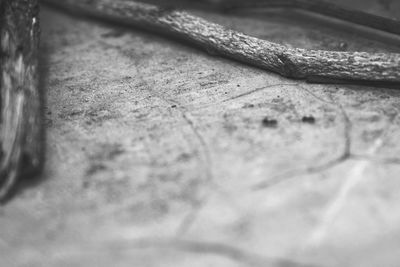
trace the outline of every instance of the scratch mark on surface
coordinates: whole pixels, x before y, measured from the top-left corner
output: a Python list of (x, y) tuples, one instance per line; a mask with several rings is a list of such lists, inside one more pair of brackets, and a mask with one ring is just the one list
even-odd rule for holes
[[(364, 176), (366, 170), (370, 163), (368, 161), (364, 161), (357, 164), (352, 168), (347, 178), (341, 186), (334, 198), (328, 206), (322, 218), (320, 223), (312, 234), (308, 245), (316, 245), (320, 244), (327, 234), (330, 227), (341, 211), (345, 205), (347, 199), (354, 188), (360, 183)], [(381, 138), (376, 139), (374, 143), (368, 151), (367, 155), (372, 155), (376, 153), (378, 149), (382, 146), (383, 142), (382, 136)]]
[(182, 236), (189, 231), (191, 227), (197, 219), (198, 215), (202, 209), (205, 205), (207, 201), (206, 199), (204, 199), (198, 202), (198, 204), (193, 205), (192, 209), (187, 216), (186, 215), (180, 224), (177, 229), (176, 234), (177, 237)]
[(261, 91), (267, 89), (282, 86), (295, 86), (299, 84), (292, 84), (294, 83), (289, 84), (285, 84), (279, 83), (280, 84), (275, 84), (269, 85), (262, 87), (257, 88), (252, 90), (227, 99), (223, 100), (222, 103), (227, 102), (234, 100), (250, 95)]

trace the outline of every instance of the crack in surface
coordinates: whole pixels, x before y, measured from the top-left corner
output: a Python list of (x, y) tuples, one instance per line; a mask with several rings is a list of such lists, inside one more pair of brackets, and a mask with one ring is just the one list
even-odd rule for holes
[[(214, 185), (213, 180), (214, 182), (213, 167), (213, 163), (211, 157), (211, 153), (208, 145), (205, 139), (195, 126), (193, 121), (187, 116), (187, 111), (178, 101), (162, 98), (166, 101), (177, 106), (179, 112), (184, 120), (189, 126), (199, 142), (203, 152), (202, 153), (204, 158), (205, 180), (202, 181), (207, 185), (211, 183)], [(176, 234), (178, 236), (184, 235), (191, 227), (196, 220), (198, 215), (200, 211), (204, 206), (208, 198), (208, 194), (199, 200), (199, 203), (195, 203), (192, 208), (192, 210), (182, 221), (177, 229)]]
[[(175, 105), (181, 116), (183, 120), (189, 127), (195, 137), (198, 141), (200, 147), (200, 151), (199, 153), (203, 156), (197, 156), (199, 160), (204, 167), (205, 173), (204, 178), (202, 182), (206, 185), (209, 185), (214, 180), (213, 177), (211, 153), (205, 139), (198, 130), (193, 121), (189, 117), (185, 108), (177, 101), (168, 98), (152, 89), (147, 80), (143, 76), (138, 63), (133, 64), (136, 68), (137, 73), (136, 77), (141, 83), (146, 85), (146, 89), (153, 96), (170, 105)], [(177, 235), (181, 235), (188, 231), (195, 220), (199, 211), (204, 205), (208, 197), (208, 195), (204, 197), (199, 197), (200, 199), (192, 202), (192, 209), (189, 214), (185, 216), (185, 217), (180, 224), (176, 233)], [(116, 208), (120, 210), (130, 206), (131, 202), (131, 199), (119, 204), (117, 207), (112, 207), (103, 213), (106, 214), (109, 212), (114, 212)], [(217, 190), (215, 183), (210, 189)], [(199, 150), (198, 146), (196, 144), (196, 150)], [(197, 192), (194, 192), (193, 195), (197, 194)]]
[[(368, 154), (365, 155), (361, 154), (354, 154), (353, 152), (352, 157), (353, 158), (357, 160), (366, 160), (382, 164), (395, 165), (400, 164), (400, 158), (394, 157), (381, 157)], [(391, 127), (392, 127), (394, 122), (399, 116), (397, 113), (396, 115), (389, 117), (389, 121), (388, 124), (385, 129), (383, 129), (382, 133), (380, 138), (382, 139), (382, 147), (384, 144), (384, 140), (387, 136)]]
[[(356, 186), (360, 184), (363, 179), (365, 171), (369, 165), (369, 161), (365, 161), (355, 165), (351, 170), (349, 175), (344, 181), (330, 203), (324, 210), (326, 210), (321, 219), (319, 223), (311, 235), (308, 245), (313, 245), (311, 246), (319, 245), (328, 233), (331, 226), (336, 218), (346, 205), (346, 201)], [(376, 139), (373, 145), (369, 148), (368, 154), (372, 155), (376, 153), (378, 149), (382, 146), (383, 142), (382, 136)]]
[(346, 111), (343, 106), (339, 103), (336, 103), (330, 96), (330, 101), (328, 101), (318, 96), (303, 86), (300, 85), (299, 87), (313, 97), (322, 102), (332, 106), (336, 108), (337, 109), (339, 109), (343, 119), (344, 129), (344, 149), (341, 156), (336, 160), (340, 160), (342, 157), (342, 161), (346, 160), (347, 159), (351, 156), (351, 133), (353, 126), (351, 121)]
[(253, 190), (262, 190), (268, 188), (284, 181), (292, 179), (296, 177), (311, 174), (317, 174), (331, 169), (343, 163), (352, 157), (351, 150), (351, 139), (352, 123), (348, 115), (343, 106), (338, 103), (334, 102), (334, 100), (328, 101), (318, 96), (300, 84), (295, 84), (307, 93), (319, 101), (329, 105), (340, 111), (342, 117), (344, 127), (343, 134), (343, 150), (339, 156), (326, 162), (316, 166), (314, 165), (308, 166), (302, 169), (293, 170), (280, 174), (274, 176), (265, 181), (260, 182), (252, 187)]
[(390, 118), (388, 124), (382, 133), (368, 150), (366, 155), (358, 155), (356, 156), (352, 155), (352, 157), (361, 160), (367, 160), (362, 162), (355, 165), (351, 170), (349, 175), (347, 179), (345, 179), (340, 188), (330, 203), (325, 210), (326, 210), (321, 219), (319, 224), (317, 225), (310, 238), (308, 242), (308, 246), (314, 246), (318, 245), (323, 241), (329, 230), (334, 221), (345, 206), (346, 205), (346, 201), (356, 186), (360, 184), (364, 177), (363, 175), (365, 172), (371, 161), (370, 158), (374, 158), (374, 156), (385, 143), (385, 139), (388, 134), (390, 128), (398, 115)]
[[(192, 120), (187, 116), (187, 111), (178, 101), (170, 99), (156, 92), (147, 85), (147, 90), (154, 96), (165, 102), (170, 105), (176, 105), (177, 109), (180, 113), (183, 119), (190, 128), (198, 141), (203, 151), (202, 153), (204, 157), (205, 166), (206, 174), (206, 181), (210, 183), (213, 179), (212, 166), (211, 154), (207, 143), (204, 138), (197, 129)], [(143, 83), (148, 85), (148, 83), (143, 77), (139, 70), (140, 69), (137, 65), (137, 70), (139, 78)]]
[(393, 165), (400, 165), (400, 158), (394, 158), (396, 157), (390, 158), (380, 157), (368, 155), (357, 154), (353, 154), (352, 157), (353, 158), (357, 160), (367, 160), (376, 163), (380, 164)]
[(275, 267), (313, 267), (313, 265), (301, 263), (281, 258), (268, 258), (252, 252), (249, 252), (243, 249), (223, 243), (215, 242), (195, 241), (179, 239), (148, 239), (135, 240), (127, 240), (125, 244), (117, 244), (118, 249), (148, 249), (155, 248), (179, 250), (177, 251), (199, 254), (209, 254), (218, 256), (229, 259), (235, 262), (239, 262), (247, 266), (256, 267), (264, 267), (268, 266)]
[(187, 123), (198, 140), (202, 148), (205, 162), (206, 179), (207, 183), (213, 181), (212, 164), (213, 166), (212, 162), (210, 150), (208, 145), (204, 137), (200, 133), (192, 120), (188, 117), (187, 112), (187, 110), (178, 102), (174, 100), (165, 99), (168, 103), (172, 103), (176, 105), (184, 120)]

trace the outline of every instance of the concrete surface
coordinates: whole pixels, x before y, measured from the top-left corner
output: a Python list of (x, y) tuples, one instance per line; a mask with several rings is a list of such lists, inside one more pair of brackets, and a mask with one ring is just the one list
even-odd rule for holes
[[(351, 85), (320, 85), (285, 79), (274, 74), (207, 54), (178, 42), (146, 33), (67, 15), (55, 10), (42, 9), (42, 61), (46, 92), (47, 162), (43, 178), (20, 192), (14, 199), (0, 209), (0, 266), (139, 266), (143, 267), (178, 266), (309, 266), (400, 266), (400, 144), (399, 91), (395, 88), (380, 88)], [(290, 12), (286, 17), (277, 12), (262, 16), (232, 17), (197, 12), (202, 16), (250, 34), (274, 41), (305, 48), (400, 52), (398, 39), (384, 42), (365, 32), (358, 34)], [(387, 15), (400, 14), (400, 6), (392, 1), (358, 1), (366, 9)], [(277, 121), (277, 126), (262, 122), (265, 118)], [(313, 116), (315, 121), (303, 120), (303, 116)]]

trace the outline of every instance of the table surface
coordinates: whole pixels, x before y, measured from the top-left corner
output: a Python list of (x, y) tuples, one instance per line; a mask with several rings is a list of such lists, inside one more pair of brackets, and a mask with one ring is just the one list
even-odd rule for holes
[[(208, 54), (174, 40), (135, 30), (64, 14), (56, 10), (43, 8), (41, 61), (43, 82), (46, 94), (47, 162), (43, 177), (23, 189), (6, 205), (0, 208), (0, 253), (3, 266), (147, 266), (151, 267), (170, 266), (310, 266), (400, 266), (400, 146), (399, 89), (339, 84), (335, 85), (313, 84), (284, 78), (272, 73)], [(322, 22), (294, 11), (269, 11), (263, 14), (223, 15), (193, 11), (201, 16), (255, 36), (296, 47), (347, 51), (400, 52), (399, 39), (383, 36), (330, 21)], [(368, 11), (400, 18), (399, 1), (347, 1)], [(278, 122), (274, 125), (262, 122), (266, 118)]]

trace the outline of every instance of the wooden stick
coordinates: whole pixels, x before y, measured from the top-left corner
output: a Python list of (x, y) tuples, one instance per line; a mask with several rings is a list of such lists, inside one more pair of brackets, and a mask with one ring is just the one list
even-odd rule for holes
[(394, 54), (357, 52), (353, 53), (299, 49), (294, 49), (246, 35), (242, 33), (227, 29), (217, 24), (209, 22), (203, 19), (178, 10), (161, 8), (155, 5), (146, 4), (133, 1), (119, 0), (45, 0), (45, 2), (67, 9), (75, 13), (80, 13), (152, 31), (177, 37), (183, 40), (188, 41), (213, 54), (220, 55), (278, 73), (289, 78), (316, 80), (323, 78), (345, 80), (392, 82), (400, 82), (400, 54)]
[(1, 17), (0, 26), (1, 48), (1, 61), (0, 65), (1, 75), (0, 87), (1, 91), (1, 127), (0, 132), (1, 148), (0, 171), (0, 200), (4, 200), (8, 195), (18, 179), (23, 175), (31, 175), (41, 169), (43, 152), (41, 111), (42, 100), (38, 86), (38, 52), (39, 36), (38, 5), (37, 0), (0, 0)]
[(333, 3), (321, 0), (245, 0), (247, 1), (239, 0), (202, 0), (205, 2), (209, 3), (219, 9), (225, 11), (231, 11), (247, 9), (272, 8), (272, 7), (285, 8), (290, 8), (302, 10), (343, 20), (394, 34), (400, 35), (400, 21), (393, 19), (386, 18), (381, 16), (370, 14), (362, 11), (346, 8)]

